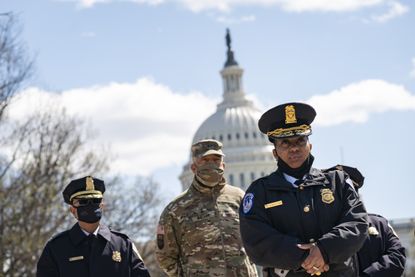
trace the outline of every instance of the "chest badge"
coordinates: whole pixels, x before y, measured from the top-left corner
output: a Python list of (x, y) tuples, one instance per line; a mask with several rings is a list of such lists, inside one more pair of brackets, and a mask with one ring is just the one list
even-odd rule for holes
[(327, 204), (331, 204), (334, 200), (333, 192), (329, 189), (325, 188), (326, 189), (322, 189), (321, 192), (322, 201)]
[(115, 262), (121, 262), (121, 255), (119, 251), (113, 251), (112, 258)]

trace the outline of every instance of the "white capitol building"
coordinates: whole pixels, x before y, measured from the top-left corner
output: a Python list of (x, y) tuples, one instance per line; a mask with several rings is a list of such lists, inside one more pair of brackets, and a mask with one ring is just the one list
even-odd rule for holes
[[(246, 99), (242, 80), (243, 70), (235, 60), (230, 44), (230, 37), (228, 33), (227, 38), (228, 45), (227, 58), (224, 67), (220, 73), (223, 81), (223, 98), (222, 102), (218, 104), (216, 112), (209, 117), (204, 121), (196, 132), (193, 138), (192, 144), (200, 140), (209, 138), (218, 140), (222, 142), (226, 165), (225, 172), (225, 177), (228, 183), (239, 187), (246, 190), (253, 180), (268, 174), (276, 169), (276, 163), (272, 154), (272, 146), (265, 135), (260, 132), (257, 124), (262, 112), (254, 106), (252, 101)], [(193, 174), (190, 169), (191, 153), (189, 153), (189, 162), (183, 167), (183, 171), (179, 178), (182, 184), (183, 189), (188, 188), (191, 183), (193, 178)]]

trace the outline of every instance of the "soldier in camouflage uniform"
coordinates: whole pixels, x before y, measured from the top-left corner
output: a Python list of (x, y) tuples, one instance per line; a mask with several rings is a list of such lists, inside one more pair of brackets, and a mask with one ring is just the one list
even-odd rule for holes
[(156, 251), (157, 259), (162, 269), (170, 276), (227, 276), (236, 276), (240, 277), (247, 276), (257, 276), (256, 269), (247, 256), (241, 242), (239, 227), (239, 220), (238, 209), (244, 194), (241, 189), (227, 184), (223, 176), (224, 166), (222, 147), (222, 143), (215, 140), (202, 140), (192, 145), (192, 163), (191, 168), (195, 175), (193, 182), (189, 188), (175, 199), (166, 207), (161, 215), (157, 231), (157, 247)]

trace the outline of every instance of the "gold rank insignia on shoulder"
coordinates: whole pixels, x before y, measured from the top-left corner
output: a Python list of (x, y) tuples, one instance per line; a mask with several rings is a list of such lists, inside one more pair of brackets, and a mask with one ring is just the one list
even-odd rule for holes
[(288, 124), (293, 123), (297, 123), (296, 114), (295, 109), (293, 105), (289, 105), (285, 107), (285, 123)]
[(115, 262), (121, 262), (121, 253), (118, 251), (113, 251), (112, 258)]
[(321, 192), (322, 201), (327, 204), (331, 204), (334, 200), (333, 192), (330, 189), (326, 188), (324, 189), (322, 189)]
[(70, 262), (75, 261), (82, 260), (85, 258), (82, 256), (77, 256), (73, 257), (70, 257), (69, 260)]
[(375, 228), (377, 227), (372, 226), (368, 228), (368, 234), (370, 235), (377, 236), (379, 233), (377, 229)]
[(281, 200), (273, 202), (272, 202), (264, 205), (265, 209), (268, 209), (274, 207), (283, 205), (283, 201)]

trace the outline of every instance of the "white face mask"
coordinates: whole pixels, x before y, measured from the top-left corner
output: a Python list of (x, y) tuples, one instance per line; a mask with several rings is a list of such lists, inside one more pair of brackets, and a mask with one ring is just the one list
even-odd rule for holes
[(197, 167), (196, 171), (196, 175), (201, 182), (205, 185), (211, 187), (215, 186), (216, 185), (222, 180), (224, 172), (223, 168), (214, 163), (207, 163), (205, 164)]

